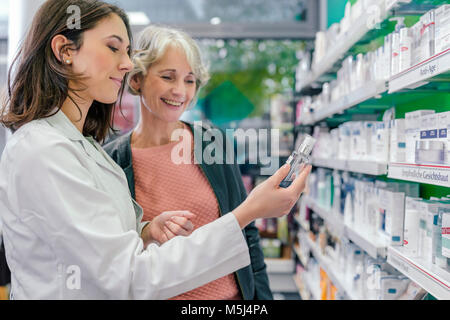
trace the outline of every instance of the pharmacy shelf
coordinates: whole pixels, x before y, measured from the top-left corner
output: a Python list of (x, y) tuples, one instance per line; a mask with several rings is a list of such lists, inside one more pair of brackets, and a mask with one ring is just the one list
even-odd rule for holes
[(450, 188), (450, 166), (428, 165), (417, 164), (401, 163), (390, 163), (388, 166), (388, 177), (391, 178), (405, 180), (415, 182), (430, 184)]
[(345, 231), (348, 238), (356, 244), (362, 249), (375, 259), (379, 257), (386, 258), (387, 252), (387, 246), (385, 242), (378, 238), (367, 233), (360, 232), (355, 226), (349, 224), (345, 226)]
[(387, 261), (390, 264), (431, 294), (438, 299), (449, 300), (450, 298), (450, 273), (430, 263), (426, 263), (423, 259), (409, 257), (404, 248), (402, 247), (388, 247)]
[(298, 291), (302, 300), (308, 300), (309, 297), (305, 291), (304, 285), (303, 284), (298, 274), (294, 274), (296, 275), (293, 275), (293, 279), (295, 284), (298, 289)]
[(332, 260), (321, 253), (318, 245), (313, 242), (308, 236), (307, 241), (311, 251), (321, 267), (325, 271), (332, 282), (336, 287), (339, 291), (343, 292), (347, 295), (349, 299), (354, 300), (359, 300), (359, 298), (349, 289), (350, 287), (336, 270), (340, 269), (336, 265)]
[(302, 253), (298, 244), (296, 244), (293, 246), (293, 250), (294, 252), (297, 256), (304, 267), (306, 267), (307, 266), (308, 258), (303, 255), (305, 254)]
[(307, 222), (302, 220), (299, 216), (300, 215), (294, 215), (295, 222), (296, 220), (297, 222), (304, 230), (309, 231), (309, 226)]
[(315, 200), (308, 196), (304, 196), (304, 203), (311, 209), (315, 212), (323, 219), (327, 222), (329, 226), (333, 228), (339, 236), (341, 236), (345, 234), (345, 226), (342, 220), (338, 216), (337, 218), (338, 213), (335, 213), (331, 210), (324, 208), (317, 204)]
[(384, 241), (371, 235), (367, 233), (363, 233), (354, 226), (349, 224), (344, 224), (344, 222), (336, 217), (331, 210), (325, 209), (321, 207), (317, 204), (315, 200), (309, 197), (305, 197), (306, 205), (314, 211), (332, 226), (344, 230), (340, 234), (345, 236), (351, 240), (365, 251), (371, 256), (376, 259), (378, 257), (386, 258), (386, 249), (387, 245)]
[(313, 300), (320, 300), (320, 288), (319, 283), (315, 283), (314, 281), (311, 281), (311, 277), (309, 273), (308, 275), (308, 272), (304, 272), (302, 275), (303, 282), (305, 286), (305, 289), (309, 292), (312, 299)]
[(340, 170), (366, 174), (373, 175), (386, 175), (388, 172), (388, 168), (387, 163), (383, 163), (371, 161), (351, 160), (327, 159), (313, 158), (311, 163), (315, 166), (319, 167), (323, 167)]
[(363, 86), (359, 88), (355, 91), (347, 95), (345, 95), (335, 102), (331, 102), (329, 106), (319, 109), (315, 111), (310, 121), (301, 124), (306, 125), (311, 125), (334, 115), (335, 114), (341, 113), (346, 110), (363, 102), (378, 96), (387, 91), (388, 87), (385, 81), (370, 81)]
[[(371, 30), (375, 27), (375, 24), (371, 22), (368, 18), (367, 14), (363, 14), (357, 21), (352, 22), (352, 26), (346, 35), (345, 35), (338, 40), (332, 50), (329, 50), (327, 54), (323, 57), (321, 61), (315, 64), (315, 68), (313, 68), (309, 74), (305, 77), (304, 81), (300, 82), (296, 89), (299, 91), (309, 86), (332, 68), (339, 60), (343, 58), (348, 51)], [(378, 3), (386, 2), (381, 7), (379, 17), (381, 21), (385, 20), (392, 9), (402, 3), (410, 2), (410, 0), (383, 0)]]
[(450, 72), (450, 49), (448, 49), (436, 55), (392, 77), (389, 81), (389, 93), (393, 93), (405, 89), (415, 89), (430, 82), (433, 78), (446, 73)]

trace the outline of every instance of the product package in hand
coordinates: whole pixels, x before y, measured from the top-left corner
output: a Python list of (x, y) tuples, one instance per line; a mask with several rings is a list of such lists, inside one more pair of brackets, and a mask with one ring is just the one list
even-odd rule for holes
[(309, 163), (309, 157), (314, 146), (316, 141), (311, 135), (305, 134), (303, 140), (297, 150), (292, 153), (286, 162), (291, 165), (290, 170), (288, 174), (284, 180), (280, 183), (280, 187), (286, 188), (289, 187), (295, 178), (299, 173), (304, 166)]

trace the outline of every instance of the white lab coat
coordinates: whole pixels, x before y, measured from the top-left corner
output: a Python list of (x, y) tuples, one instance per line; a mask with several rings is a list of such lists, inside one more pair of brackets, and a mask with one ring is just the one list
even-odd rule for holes
[(198, 229), (188, 237), (176, 237), (160, 246), (151, 243), (146, 249), (140, 237), (142, 210), (131, 198), (124, 172), (103, 150), (98, 143), (91, 144), (60, 110), (52, 117), (33, 121), (23, 126), (12, 135), (5, 148), (0, 164), (0, 212), (3, 223), (3, 232), (8, 264), (12, 272), (12, 294), (14, 299), (166, 299), (197, 287), (242, 268), (250, 263), (248, 248), (235, 216), (227, 214), (213, 222)]

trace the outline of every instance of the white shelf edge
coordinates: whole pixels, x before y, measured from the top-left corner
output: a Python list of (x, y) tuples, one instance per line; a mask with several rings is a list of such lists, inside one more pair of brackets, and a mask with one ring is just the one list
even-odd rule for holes
[(332, 102), (329, 106), (318, 110), (318, 111), (313, 117), (312, 122), (318, 122), (337, 113), (342, 112), (363, 102), (373, 98), (387, 91), (388, 89), (385, 81), (369, 81), (369, 82), (348, 95), (344, 96), (337, 101)]
[(450, 69), (450, 48), (444, 51), (392, 77), (389, 81), (389, 88), (388, 93), (391, 94), (406, 88), (413, 87), (418, 87), (427, 83), (427, 81), (438, 75), (448, 72)]
[(280, 274), (289, 274), (294, 273), (295, 269), (295, 265), (293, 259), (271, 258), (264, 258), (264, 262), (266, 263), (267, 271), (267, 273)]
[(425, 263), (422, 259), (415, 259), (408, 256), (401, 247), (397, 248), (390, 246), (388, 248), (388, 263), (392, 265), (406, 276), (415, 282), (432, 295), (441, 300), (450, 300), (450, 272), (441, 269), (436, 266)]
[(372, 257), (376, 259), (378, 257), (386, 258), (387, 254), (387, 245), (379, 239), (369, 235), (369, 236), (361, 234), (361, 232), (356, 230), (355, 226), (346, 224), (345, 229), (347, 237), (355, 243)]
[(388, 177), (391, 178), (414, 182), (422, 183), (445, 187), (450, 188), (450, 166), (442, 165), (424, 165), (420, 164), (400, 163), (390, 163), (388, 166)]
[(372, 175), (386, 175), (388, 172), (388, 167), (387, 163), (383, 163), (379, 162), (363, 160), (350, 160), (332, 159), (328, 159), (312, 158), (312, 164), (319, 167), (325, 167), (333, 169), (341, 170)]

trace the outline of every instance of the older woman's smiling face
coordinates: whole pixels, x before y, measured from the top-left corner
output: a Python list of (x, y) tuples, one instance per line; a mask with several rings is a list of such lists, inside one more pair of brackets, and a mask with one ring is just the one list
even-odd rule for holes
[(177, 47), (169, 46), (161, 59), (149, 67), (146, 75), (142, 80), (138, 80), (138, 84), (141, 94), (141, 103), (156, 117), (161, 120), (168, 122), (177, 122), (183, 113), (189, 105), (196, 93), (196, 80), (190, 65), (183, 50)]

